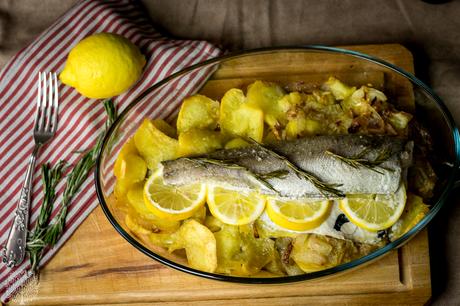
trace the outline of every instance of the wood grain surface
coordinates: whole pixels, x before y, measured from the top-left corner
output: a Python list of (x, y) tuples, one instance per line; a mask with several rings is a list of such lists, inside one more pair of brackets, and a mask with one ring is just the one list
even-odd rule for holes
[[(108, 305), (113, 304), (148, 305), (227, 305), (231, 304), (250, 305), (307, 305), (330, 304), (339, 305), (362, 304), (371, 305), (390, 304), (423, 305), (429, 300), (431, 293), (430, 273), (427, 232), (423, 231), (403, 247), (368, 265), (347, 273), (321, 280), (281, 285), (247, 285), (233, 284), (203, 279), (170, 269), (158, 263), (139, 252), (120, 236), (107, 220), (99, 206), (84, 222), (54, 258), (43, 269), (36, 294), (18, 296), (11, 304), (55, 305), (90, 304)], [(253, 68), (241, 69), (237, 60), (228, 66), (223, 65), (214, 76), (214, 85), (202, 88), (202, 92), (217, 95), (227, 86), (241, 86), (258, 75), (272, 71), (275, 66), (277, 73), (286, 74), (286, 82), (300, 75), (305, 76), (306, 70), (313, 75), (326, 65), (331, 65), (331, 72), (346, 74), (351, 72), (362, 71), (364, 67), (351, 67), (347, 65), (333, 65), (333, 63), (313, 63), (308, 67), (298, 68), (293, 61), (291, 66), (261, 58), (261, 62), (252, 62)], [(409, 71), (413, 71), (412, 55), (400, 45), (371, 45), (348, 47), (386, 60)], [(400, 104), (410, 109), (413, 99), (409, 84), (401, 82), (383, 71), (375, 70), (368, 75), (377, 85), (401, 95)], [(313, 80), (319, 78), (310, 76)]]

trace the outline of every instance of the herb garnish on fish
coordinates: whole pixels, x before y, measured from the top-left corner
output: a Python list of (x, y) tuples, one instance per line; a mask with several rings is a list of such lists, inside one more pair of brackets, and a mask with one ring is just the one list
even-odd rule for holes
[(384, 173), (376, 168), (380, 168), (379, 167), (392, 172), (394, 170), (385, 168), (378, 166), (387, 160), (391, 157), (391, 150), (387, 149), (382, 150), (375, 160), (373, 161), (363, 158), (363, 156), (369, 151), (368, 147), (358, 154), (352, 157), (346, 157), (342, 156), (330, 151), (331, 150), (326, 150), (325, 153), (345, 163), (354, 168), (364, 167), (370, 170), (374, 171), (383, 175)]
[(318, 190), (322, 195), (326, 197), (332, 194), (333, 195), (339, 197), (345, 197), (345, 194), (335, 188), (342, 186), (339, 184), (334, 184), (326, 183), (322, 181), (313, 175), (305, 171), (298, 167), (294, 164), (288, 159), (284, 156), (272, 150), (265, 147), (253, 139), (248, 139), (253, 143), (270, 155), (279, 159), (283, 161), (290, 169), (294, 171), (299, 178), (303, 178), (311, 182)]

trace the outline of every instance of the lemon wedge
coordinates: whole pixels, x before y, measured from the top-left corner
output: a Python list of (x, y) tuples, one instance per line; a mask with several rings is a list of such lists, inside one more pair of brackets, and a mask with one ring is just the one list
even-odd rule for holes
[(290, 230), (303, 231), (317, 227), (328, 217), (331, 206), (331, 200), (314, 200), (300, 201), (294, 200), (284, 201), (272, 198), (267, 200), (267, 209), (266, 207), (267, 214), (272, 221), (279, 226)]
[(266, 201), (265, 198), (255, 193), (245, 194), (234, 190), (230, 190), (217, 186), (208, 186), (207, 203), (212, 215), (224, 223), (232, 225), (242, 225), (250, 223), (256, 220), (261, 215), (264, 210)]
[(384, 195), (377, 194), (373, 195), (347, 195), (346, 198), (339, 200), (339, 208), (343, 211), (350, 221), (354, 223), (357, 226), (370, 231), (377, 231), (389, 228), (399, 219), (404, 210), (406, 202), (406, 191), (403, 183), (394, 194)]
[(206, 184), (195, 184), (180, 186), (165, 185), (163, 179), (161, 169), (157, 171), (149, 178), (144, 187), (144, 200), (147, 207), (156, 216), (163, 219), (174, 221), (183, 220), (193, 216), (196, 211), (204, 205), (206, 197)]

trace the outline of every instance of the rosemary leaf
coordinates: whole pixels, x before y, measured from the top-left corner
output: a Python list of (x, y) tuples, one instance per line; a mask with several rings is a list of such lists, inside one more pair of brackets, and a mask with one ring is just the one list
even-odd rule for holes
[(289, 173), (289, 171), (287, 170), (277, 170), (275, 171), (269, 172), (265, 174), (259, 176), (265, 179), (276, 178), (282, 179), (286, 177)]
[(318, 190), (323, 196), (328, 197), (332, 194), (333, 195), (339, 197), (344, 197), (345, 195), (339, 190), (336, 188), (342, 186), (339, 184), (334, 184), (326, 183), (322, 181), (313, 175), (309, 173), (298, 167), (290, 161), (284, 156), (264, 146), (258, 142), (253, 139), (248, 139), (253, 143), (270, 155), (283, 161), (290, 169), (294, 171), (299, 178), (303, 178), (311, 182)]
[(378, 168), (382, 169), (393, 172), (393, 169), (387, 169), (379, 165), (387, 160), (391, 157), (391, 150), (387, 149), (382, 150), (374, 161), (369, 160), (362, 157), (369, 151), (368, 147), (358, 154), (352, 157), (345, 157), (332, 152), (328, 150), (325, 151), (325, 153), (335, 158), (336, 159), (341, 161), (356, 169), (360, 167), (363, 167), (383, 175), (385, 173), (378, 169)]

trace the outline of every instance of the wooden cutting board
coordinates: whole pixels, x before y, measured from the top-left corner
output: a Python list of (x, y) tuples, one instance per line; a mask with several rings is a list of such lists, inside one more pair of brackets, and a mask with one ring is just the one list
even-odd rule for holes
[[(84, 222), (70, 239), (42, 271), (38, 290), (27, 290), (33, 294), (21, 294), (10, 304), (57, 305), (84, 304), (97, 304), (170, 305), (175, 304), (198, 305), (309, 305), (390, 304), (423, 305), (430, 299), (431, 291), (428, 240), (427, 232), (424, 231), (400, 249), (391, 252), (385, 257), (366, 266), (341, 275), (315, 281), (281, 285), (239, 285), (203, 279), (170, 269), (143, 255), (122, 238), (110, 224), (99, 206)], [(252, 63), (252, 68), (242, 70), (238, 68), (238, 64), (222, 66), (209, 86), (204, 87), (202, 91), (210, 96), (218, 94), (223, 87), (243, 85), (254, 77), (255, 72), (259, 75), (270, 60), (270, 54), (260, 61)], [(384, 59), (409, 71), (413, 71), (413, 60), (410, 52), (399, 44), (345, 47)], [(401, 104), (410, 105), (409, 101), (413, 98), (406, 84), (389, 80), (387, 75), (376, 73), (370, 76), (377, 87), (383, 84), (394, 84), (392, 90), (405, 95)], [(333, 66), (337, 74), (349, 72), (353, 67), (340, 66), (333, 63), (322, 63), (313, 61), (309, 67), (314, 76), (315, 68), (319, 71), (326, 65)], [(295, 80), (301, 73), (303, 78), (307, 78), (302, 71), (283, 65), (278, 70), (289, 69), (288, 78)]]

